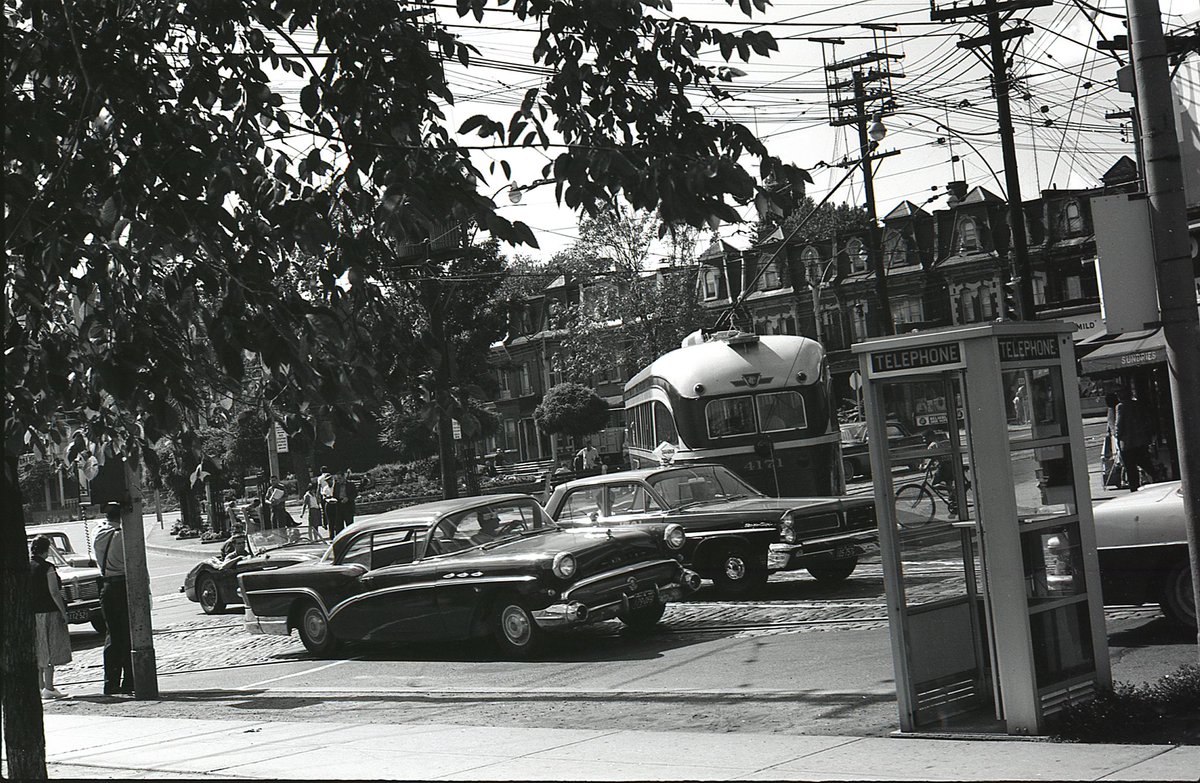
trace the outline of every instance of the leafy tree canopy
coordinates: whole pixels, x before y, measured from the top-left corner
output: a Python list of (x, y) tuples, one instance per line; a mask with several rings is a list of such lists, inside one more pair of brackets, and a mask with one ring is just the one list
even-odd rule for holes
[(574, 383), (564, 383), (552, 387), (534, 411), (534, 420), (543, 431), (550, 433), (560, 433), (570, 436), (580, 436), (597, 432), (606, 425), (609, 412), (608, 405), (592, 388)]
[[(110, 444), (131, 457), (165, 434), (196, 427), (199, 414), (231, 395), (249, 362), (261, 365), (274, 406), (306, 418), (321, 403), (343, 416), (378, 382), (378, 360), (365, 315), (379, 304), (378, 279), (429, 260), (448, 223), (477, 225), (501, 241), (536, 244), (528, 227), (499, 217), (471, 153), (455, 135), (476, 133), (488, 148), (535, 147), (554, 155), (547, 169), (562, 203), (592, 213), (620, 198), (640, 209), (658, 209), (666, 224), (739, 219), (733, 206), (763, 195), (742, 160), (758, 155), (761, 175), (802, 188), (808, 174), (769, 156), (747, 127), (700, 112), (696, 99), (721, 96), (722, 70), (699, 61), (702, 48), (745, 60), (777, 49), (769, 32), (728, 32), (661, 15), (669, 0), (517, 0), (499, 11), (541, 23), (532, 61), (553, 71), (504, 122), (480, 115), (456, 129), (447, 125), (445, 108), (455, 102), (446, 64), (470, 67), (475, 49), (424, 3), (273, 0), (252, 3), (157, 0), (121, 4), (100, 0), (56, 4), (16, 0), (6, 5), (5, 27), (6, 375), (6, 430), (9, 455), (45, 438), (56, 455), (70, 459)], [(506, 2), (458, 0), (457, 13), (481, 20)], [(295, 105), (277, 83), (284, 72), (303, 81)], [(743, 11), (762, 10), (766, 0), (738, 0)]]

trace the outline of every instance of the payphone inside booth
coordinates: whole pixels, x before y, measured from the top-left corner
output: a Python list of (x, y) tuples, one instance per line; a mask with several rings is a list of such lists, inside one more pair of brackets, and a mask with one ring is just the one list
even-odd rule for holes
[[(903, 731), (1043, 733), (1045, 718), (1069, 703), (1085, 701), (1111, 684), (1070, 324), (1052, 322), (1011, 322), (963, 326), (871, 340), (854, 346), (862, 374), (901, 723)], [(887, 439), (888, 425), (899, 423), (922, 435), (919, 441)]]

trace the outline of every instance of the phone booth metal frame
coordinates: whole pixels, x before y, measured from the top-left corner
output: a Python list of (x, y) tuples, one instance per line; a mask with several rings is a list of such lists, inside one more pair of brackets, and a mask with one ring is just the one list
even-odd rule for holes
[[(904, 732), (1042, 734), (1046, 718), (1069, 703), (1087, 701), (1111, 682), (1071, 325), (1059, 322), (999, 322), (948, 328), (870, 340), (853, 346), (862, 378), (901, 725)], [(923, 432), (924, 444), (888, 441), (889, 424), (902, 422)]]

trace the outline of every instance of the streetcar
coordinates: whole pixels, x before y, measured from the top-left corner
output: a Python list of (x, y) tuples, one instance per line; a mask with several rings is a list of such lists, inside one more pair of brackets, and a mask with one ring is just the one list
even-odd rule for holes
[(697, 332), (685, 339), (682, 347), (660, 357), (634, 375), (623, 387), (628, 451), (631, 467), (652, 467), (668, 462), (717, 462), (731, 469), (764, 494), (776, 496), (815, 496), (845, 494), (845, 479), (841, 471), (839, 430), (831, 399), (830, 379), (823, 347), (812, 339), (789, 335), (753, 335), (736, 330), (706, 334)]

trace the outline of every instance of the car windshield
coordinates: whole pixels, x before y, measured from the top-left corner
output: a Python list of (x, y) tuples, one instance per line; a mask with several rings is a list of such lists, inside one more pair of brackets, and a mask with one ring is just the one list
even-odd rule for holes
[(866, 440), (866, 429), (865, 425), (842, 425), (841, 434), (841, 442), (849, 444), (858, 443)]
[(326, 543), (323, 539), (313, 537), (309, 529), (305, 527), (286, 527), (259, 531), (249, 534), (248, 539), (251, 550), (255, 554), (288, 546)]
[(678, 469), (650, 477), (649, 483), (671, 508), (677, 509), (701, 503), (723, 501), (750, 496), (762, 495), (727, 469), (720, 466), (698, 466)]

